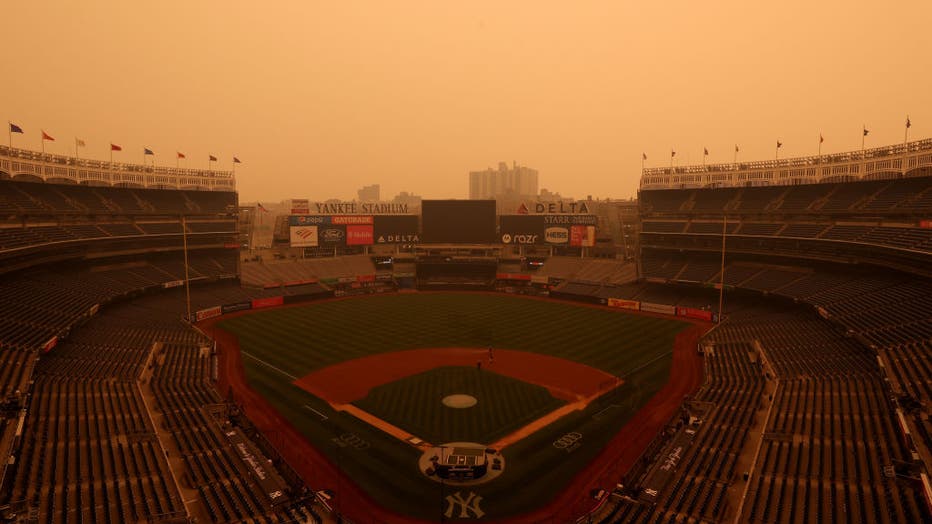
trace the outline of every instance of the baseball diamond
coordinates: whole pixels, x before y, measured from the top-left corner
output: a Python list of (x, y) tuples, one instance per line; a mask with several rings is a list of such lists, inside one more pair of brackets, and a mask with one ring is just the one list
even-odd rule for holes
[[(442, 442), (478, 442), (497, 450), (509, 465), (493, 481), (460, 487), (462, 500), (480, 500), (483, 519), (530, 520), (553, 504), (569, 504), (606, 475), (633, 462), (683, 398), (700, 384), (701, 370), (694, 347), (703, 326), (647, 314), (632, 314), (609, 308), (494, 294), (449, 292), (386, 295), (323, 301), (300, 307), (283, 307), (245, 315), (238, 313), (202, 324), (222, 348), (221, 381), (262, 427), (276, 427), (284, 451), (294, 450), (296, 469), (310, 479), (339, 478), (341, 511), (349, 515), (380, 514), (379, 520), (403, 522), (434, 519), (448, 506), (439, 502), (453, 496), (455, 481), (440, 485), (419, 472), (417, 464), (425, 449)], [(461, 410), (443, 406), (443, 397), (462, 393), (478, 399), (474, 407)], [(452, 512), (450, 518), (475, 519), (475, 512)]]

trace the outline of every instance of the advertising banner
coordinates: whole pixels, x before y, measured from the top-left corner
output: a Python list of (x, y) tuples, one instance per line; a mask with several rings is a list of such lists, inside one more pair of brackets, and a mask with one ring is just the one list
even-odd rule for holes
[(222, 314), (222, 310), (221, 306), (216, 306), (200, 310), (195, 313), (195, 317), (196, 321), (199, 321), (219, 316)]
[(251, 302), (242, 302), (227, 304), (221, 306), (221, 310), (222, 314), (225, 314), (238, 311), (242, 311), (251, 309)]
[(549, 277), (545, 275), (533, 275), (531, 278), (532, 283), (549, 284)]
[(325, 290), (319, 291), (321, 292), (284, 296), (284, 304), (292, 304), (334, 296), (333, 291)]
[(685, 307), (676, 307), (676, 312), (677, 316), (681, 316), (689, 318), (711, 321), (713, 316), (711, 311), (704, 310), (695, 308)]
[(271, 297), (255, 299), (251, 300), (251, 309), (257, 309), (276, 306), (283, 304), (283, 296), (277, 296), (275, 297)]
[(56, 346), (58, 341), (58, 336), (54, 336), (46, 342), (43, 346), (43, 352), (46, 353), (48, 352)]
[(331, 224), (329, 225), (321, 226), (317, 227), (318, 236), (317, 241), (317, 246), (338, 246), (346, 244), (346, 226), (342, 225), (335, 225)]
[(292, 199), (292, 205), (291, 214), (296, 215), (305, 215), (309, 214), (309, 203), (308, 199)]
[(358, 275), (357, 278), (357, 282), (363, 283), (370, 282), (375, 282), (376, 280), (376, 275), (372, 274), (368, 275)]
[(298, 280), (283, 282), (281, 285), (285, 287), (303, 285), (310, 284), (314, 284), (319, 281), (315, 278), (306, 279)]
[(636, 311), (640, 309), (640, 302), (626, 299), (608, 298), (607, 305), (610, 307), (634, 310)]
[(337, 283), (345, 284), (348, 283), (356, 282), (356, 277), (348, 276), (344, 276), (346, 277), (338, 277), (337, 279)]
[(331, 224), (331, 216), (306, 215), (304, 216), (289, 216), (289, 225), (292, 226), (327, 225)]
[(530, 281), (532, 276), (525, 274), (502, 273), (496, 273), (496, 280), (507, 280)]
[(593, 228), (592, 236), (594, 244), (594, 228), (598, 221), (596, 215), (576, 215), (559, 214), (555, 215), (501, 215), (500, 220), (500, 239), (503, 244), (565, 245), (570, 243), (571, 237), (570, 233), (571, 227), (576, 226), (582, 227), (589, 226)]
[(357, 216), (330, 216), (330, 223), (341, 225), (373, 225), (374, 221), (372, 216)]
[(590, 226), (574, 225), (570, 227), (570, 245), (576, 247), (591, 247), (595, 245), (595, 226)]
[(526, 202), (521, 203), (516, 210), (516, 213), (524, 215), (531, 214), (590, 214), (590, 207), (587, 201), (562, 201), (548, 201)]
[(372, 245), (373, 241), (374, 233), (372, 225), (346, 225), (346, 244), (351, 246), (354, 245)]
[(382, 215), (374, 217), (374, 243), (379, 244), (411, 244), (420, 243), (418, 215)]
[(642, 311), (658, 313), (670, 315), (675, 315), (676, 311), (674, 306), (670, 305), (653, 303), (645, 302), (641, 302), (640, 306), (640, 310)]
[(921, 228), (932, 228), (932, 220), (920, 220), (919, 224)]
[(163, 283), (163, 288), (167, 289), (181, 286), (185, 283), (184, 282), (183, 280), (173, 280), (175, 281), (171, 281)]
[(318, 226), (290, 226), (290, 243), (291, 247), (314, 247), (318, 246)]

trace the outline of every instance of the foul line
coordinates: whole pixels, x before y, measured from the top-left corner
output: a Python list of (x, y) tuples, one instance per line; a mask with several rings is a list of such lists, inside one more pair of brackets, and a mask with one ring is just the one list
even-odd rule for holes
[(323, 420), (328, 420), (328, 417), (317, 410), (308, 405), (305, 404), (304, 407), (318, 415)]
[(292, 381), (297, 380), (297, 377), (294, 376), (271, 364), (259, 358), (254, 356), (247, 352), (241, 350), (241, 354), (255, 360), (263, 365), (268, 367), (292, 379)]
[(649, 361), (623, 373), (620, 378), (624, 378), (636, 373), (647, 367), (651, 365), (655, 362), (669, 355), (672, 355), (673, 351), (672, 350), (663, 353), (650, 360)]

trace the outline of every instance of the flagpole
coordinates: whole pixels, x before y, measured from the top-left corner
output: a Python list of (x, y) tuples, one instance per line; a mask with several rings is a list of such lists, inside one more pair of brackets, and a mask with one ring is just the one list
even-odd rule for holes
[(910, 126), (910, 120), (908, 114), (907, 117), (904, 132), (904, 151), (902, 163), (902, 175), (904, 178), (907, 170), (908, 148), (908, 133)]
[(10, 150), (11, 155), (12, 153), (12, 124), (9, 120), (8, 123), (8, 147)]
[(820, 134), (819, 138), (818, 151), (817, 176), (817, 178), (821, 177), (821, 149), (823, 141), (823, 137), (821, 133)]
[(41, 150), (44, 161), (45, 153), (45, 145), (44, 147), (45, 139), (45, 134), (44, 130), (40, 130), (42, 134), (41, 139)]
[(862, 125), (862, 140), (861, 145), (862, 161), (865, 157), (865, 138), (867, 134), (866, 125)]
[(77, 137), (75, 137), (75, 158), (77, 159), (79, 158), (78, 153), (78, 146)]
[(734, 159), (733, 163), (737, 166), (737, 161), (738, 147), (736, 144), (734, 152)]

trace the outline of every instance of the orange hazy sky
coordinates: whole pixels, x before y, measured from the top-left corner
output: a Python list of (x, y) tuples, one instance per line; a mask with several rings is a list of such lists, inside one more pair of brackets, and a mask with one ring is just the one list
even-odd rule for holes
[(87, 143), (80, 156), (107, 159), (111, 140), (125, 148), (115, 159), (140, 163), (144, 146), (154, 150), (158, 164), (174, 165), (176, 150), (187, 154), (187, 167), (207, 167), (207, 154), (220, 156), (219, 168), (230, 169), (232, 155), (238, 156), (237, 181), (242, 200), (276, 201), (292, 197), (352, 199), (360, 186), (380, 182), (384, 199), (406, 189), (427, 197), (467, 197), (467, 172), (514, 161), (540, 170), (540, 186), (572, 196), (627, 197), (636, 194), (643, 151), (647, 166), (669, 166), (671, 147), (677, 151), (676, 164), (701, 163), (703, 146), (710, 150), (708, 162), (730, 162), (737, 143), (743, 160), (773, 159), (775, 140), (782, 140), (781, 157), (816, 154), (820, 131), (825, 137), (823, 153), (860, 149), (862, 124), (870, 130), (866, 147), (902, 143), (906, 115), (911, 117), (910, 140), (932, 137), (932, 1), (918, 0), (885, 3), (861, 0), (768, 2), (671, 0), (664, 2), (438, 1), (320, 2), (160, 1), (8, 2), (2, 3), (5, 49), (0, 60), (0, 116), (22, 126), (26, 134), (13, 136), (13, 146), (40, 149), (40, 127), (56, 138), (46, 151), (71, 155), (76, 135)]

